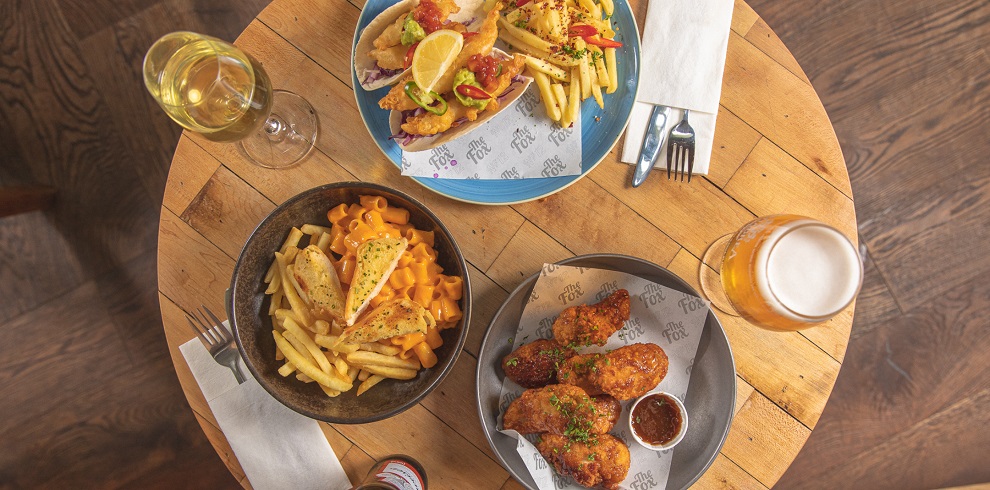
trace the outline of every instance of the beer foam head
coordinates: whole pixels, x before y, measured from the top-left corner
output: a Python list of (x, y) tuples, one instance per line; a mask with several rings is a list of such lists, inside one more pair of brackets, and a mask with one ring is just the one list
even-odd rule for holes
[(795, 223), (794, 227), (784, 227), (778, 240), (767, 248), (765, 259), (766, 285), (769, 289), (767, 298), (775, 298), (788, 313), (806, 317), (817, 318), (829, 317), (837, 313), (851, 302), (859, 290), (862, 274), (862, 263), (852, 243), (838, 231), (824, 225)]

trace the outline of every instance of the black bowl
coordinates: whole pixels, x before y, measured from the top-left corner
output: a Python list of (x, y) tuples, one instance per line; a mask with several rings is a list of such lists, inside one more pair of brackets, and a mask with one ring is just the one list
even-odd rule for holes
[[(451, 369), (466, 339), (471, 315), (471, 289), (466, 262), (448, 230), (430, 210), (406, 194), (378, 185), (359, 182), (341, 182), (310, 189), (284, 202), (260, 223), (248, 239), (235, 265), (227, 307), (239, 351), (252, 374), (271, 395), (286, 406), (308, 417), (332, 423), (366, 423), (390, 417), (411, 407), (436, 388)], [(409, 380), (385, 380), (358, 397), (355, 389), (330, 399), (315, 383), (302, 383), (292, 376), (285, 378), (276, 372), (282, 363), (276, 361), (271, 319), (268, 313), (270, 298), (263, 293), (266, 288), (263, 278), (292, 227), (309, 223), (328, 226), (327, 210), (341, 203), (358, 203), (361, 195), (385, 196), (389, 204), (407, 209), (410, 213), (410, 221), (416, 228), (434, 232), (438, 261), (447, 275), (461, 275), (465, 289), (460, 304), (464, 316), (456, 326), (442, 331), (443, 345), (435, 351), (439, 361), (434, 367), (420, 370), (416, 378)]]

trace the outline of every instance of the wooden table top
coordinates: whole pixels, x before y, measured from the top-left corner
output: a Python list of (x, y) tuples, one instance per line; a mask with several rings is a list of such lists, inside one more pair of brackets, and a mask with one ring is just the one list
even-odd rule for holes
[[(856, 217), (845, 163), (829, 119), (807, 77), (774, 33), (743, 0), (735, 2), (710, 176), (675, 185), (656, 172), (637, 190), (630, 186), (632, 167), (618, 162), (618, 147), (593, 171), (563, 191), (542, 200), (510, 206), (478, 206), (435, 195), (400, 173), (375, 146), (359, 116), (351, 86), (349, 53), (362, 0), (275, 0), (246, 29), (235, 43), (264, 64), (275, 87), (302, 94), (316, 107), (322, 125), (316, 149), (301, 165), (285, 170), (269, 170), (249, 164), (232, 145), (216, 144), (186, 131), (180, 139), (169, 173), (160, 223), (158, 268), (160, 301), (164, 326), (177, 375), (200, 424), (235, 477), (245, 486), (250, 486), (177, 347), (194, 337), (183, 316), (201, 303), (220, 313), (235, 261), (250, 232), (278, 204), (300, 192), (325, 183), (349, 180), (374, 182), (402, 190), (429, 206), (450, 229), (467, 259), (474, 291), (474, 317), (463, 353), (445, 382), (415, 407), (391, 419), (365, 425), (321, 425), (352, 481), (362, 478), (375, 459), (393, 452), (410, 454), (425, 465), (433, 488), (522, 488), (499, 463), (482, 433), (475, 402), (475, 372), (480, 345), (488, 323), (509, 292), (545, 263), (587, 253), (619, 253), (641, 257), (671, 270), (696, 287), (699, 259), (709, 243), (758, 216), (783, 212), (807, 215), (834, 225), (856, 242)], [(835, 382), (849, 338), (853, 312), (852, 306), (824, 326), (793, 333), (776, 333), (758, 329), (737, 318), (720, 315), (732, 347), (737, 367), (736, 414), (722, 452), (695, 487), (770, 488), (790, 465), (816, 425)], [(640, 24), (646, 16), (647, 0), (629, 1)], [(585, 211), (594, 202), (595, 213)]]

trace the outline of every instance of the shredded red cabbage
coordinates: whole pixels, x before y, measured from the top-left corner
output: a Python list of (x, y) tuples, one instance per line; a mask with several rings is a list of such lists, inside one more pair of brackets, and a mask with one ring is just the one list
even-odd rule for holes
[[(425, 137), (424, 135), (418, 135), (410, 134), (405, 131), (400, 129), (398, 132), (390, 136), (387, 140), (395, 140), (402, 146), (407, 146), (414, 140)], [(406, 123), (409, 118), (420, 115), (426, 112), (423, 108), (417, 108), (414, 110), (402, 111), (400, 125)]]
[(369, 74), (362, 83), (364, 85), (374, 82), (380, 79), (394, 76), (404, 71), (403, 69), (385, 69), (380, 67), (376, 61), (373, 69), (374, 71)]

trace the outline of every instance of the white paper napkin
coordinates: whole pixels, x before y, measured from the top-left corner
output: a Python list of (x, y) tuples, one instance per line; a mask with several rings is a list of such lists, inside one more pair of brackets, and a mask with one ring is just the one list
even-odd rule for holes
[(198, 338), (179, 346), (182, 353), (252, 487), (256, 490), (279, 489), (347, 489), (352, 485), (317, 422), (286, 407), (269, 395), (252, 376), (245, 383), (238, 385), (231, 370), (215, 362)]
[[(681, 119), (684, 109), (690, 110), (689, 122), (695, 131), (696, 139), (694, 174), (707, 174), (709, 168), (734, 0), (651, 0), (644, 29), (640, 84), (640, 88), (627, 131), (620, 160), (634, 165), (638, 160), (648, 121), (654, 105), (662, 105), (672, 108), (663, 134), (668, 133)], [(654, 169), (666, 168), (666, 141)]]

